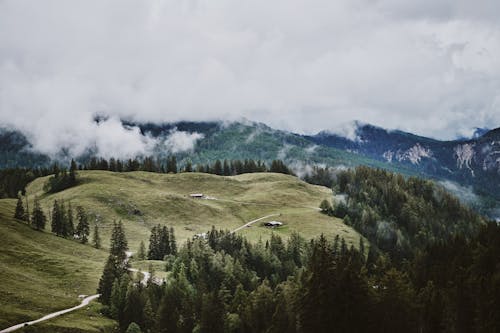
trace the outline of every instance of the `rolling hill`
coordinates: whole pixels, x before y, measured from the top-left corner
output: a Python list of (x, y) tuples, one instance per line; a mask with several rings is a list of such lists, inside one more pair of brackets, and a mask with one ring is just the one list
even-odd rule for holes
[[(341, 220), (325, 216), (316, 209), (322, 200), (331, 197), (331, 190), (325, 187), (310, 185), (292, 176), (269, 173), (257, 173), (226, 177), (196, 173), (164, 174), (141, 172), (116, 173), (105, 171), (80, 171), (79, 176), (79, 185), (54, 194), (45, 194), (42, 189), (47, 177), (37, 179), (26, 188), (31, 201), (37, 195), (47, 213), (52, 206), (54, 199), (62, 199), (75, 205), (82, 205), (91, 216), (92, 227), (96, 222), (99, 226), (104, 245), (107, 246), (112, 222), (120, 220), (124, 222), (130, 248), (136, 251), (141, 240), (147, 242), (152, 225), (160, 224), (174, 227), (178, 243), (207, 231), (213, 226), (223, 229), (233, 230), (254, 219), (277, 214), (240, 231), (252, 240), (266, 239), (272, 231), (262, 226), (263, 221), (278, 220), (284, 222), (284, 226), (273, 231), (286, 236), (295, 229), (307, 238), (317, 237), (322, 233), (330, 237), (340, 233), (349, 242), (357, 246), (359, 239), (357, 233), (343, 224)], [(193, 199), (189, 196), (193, 193), (202, 193), (210, 199)]]
[[(31, 203), (37, 195), (47, 216), (55, 198), (84, 207), (91, 217), (91, 227), (99, 223), (104, 249), (100, 250), (50, 234), (50, 222), (44, 232), (36, 232), (23, 222), (12, 218), (15, 206), (15, 199), (0, 199), (0, 239), (4, 248), (0, 255), (0, 327), (6, 327), (23, 321), (35, 319), (48, 313), (78, 304), (77, 296), (81, 294), (94, 294), (106, 258), (112, 220), (123, 220), (130, 249), (136, 251), (142, 239), (147, 245), (151, 226), (158, 224), (174, 226), (179, 244), (198, 233), (206, 232), (212, 227), (233, 230), (248, 222), (268, 215), (272, 215), (238, 231), (253, 241), (268, 239), (272, 231), (286, 238), (292, 231), (299, 231), (306, 239), (323, 234), (332, 239), (336, 233), (345, 238), (348, 244), (358, 245), (360, 235), (339, 219), (321, 214), (317, 208), (322, 199), (331, 197), (331, 191), (327, 188), (304, 183), (295, 177), (280, 174), (262, 173), (225, 177), (197, 173), (161, 174), (143, 172), (115, 173), (104, 171), (80, 171), (78, 185), (55, 194), (45, 194), (42, 188), (47, 178), (38, 178), (28, 186), (27, 190)], [(39, 332), (95, 332), (101, 326), (111, 329), (115, 323), (99, 315), (100, 305), (95, 303), (88, 308), (36, 325)], [(268, 220), (279, 220), (285, 224), (281, 227), (271, 230), (262, 225)], [(189, 195), (195, 192), (204, 194), (209, 199), (192, 199)], [(139, 262), (137, 267), (147, 267), (148, 262)], [(162, 269), (162, 265), (155, 262), (157, 269)]]
[[(476, 204), (482, 212), (493, 218), (500, 217), (500, 178), (499, 146), (500, 138), (498, 129), (489, 131), (469, 139), (459, 139), (451, 141), (441, 141), (396, 130), (389, 130), (374, 126), (356, 123), (353, 132), (354, 137), (348, 138), (329, 131), (323, 131), (315, 135), (300, 135), (286, 131), (274, 129), (264, 124), (247, 121), (237, 122), (188, 122), (166, 123), (139, 123), (123, 120), (123, 128), (134, 128), (145, 138), (154, 143), (150, 150), (143, 152), (143, 156), (150, 155), (161, 158), (175, 153), (179, 166), (183, 166), (187, 161), (197, 164), (213, 163), (217, 159), (259, 159), (268, 163), (274, 159), (281, 159), (299, 175), (303, 175), (314, 165), (342, 168), (362, 165), (384, 169), (406, 175), (413, 175), (441, 181), (452, 181), (464, 187), (466, 191), (477, 193), (481, 197)], [(71, 147), (60, 147), (60, 152), (54, 156), (50, 157), (33, 150), (32, 145), (21, 132), (10, 129), (0, 129), (0, 168), (47, 166), (56, 160), (67, 164), (72, 157), (83, 163), (100, 153), (97, 147), (89, 147), (81, 156), (70, 156)], [(177, 133), (193, 139), (188, 146), (176, 144), (174, 138)], [(104, 118), (96, 120), (97, 125), (106, 122)]]

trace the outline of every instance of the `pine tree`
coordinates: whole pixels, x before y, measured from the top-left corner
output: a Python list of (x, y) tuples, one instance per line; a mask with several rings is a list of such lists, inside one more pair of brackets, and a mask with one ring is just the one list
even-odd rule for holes
[(63, 200), (60, 201), (59, 212), (61, 217), (60, 232), (60, 236), (65, 237), (69, 236), (68, 235), (68, 231), (67, 220), (68, 222), (67, 212), (65, 208), (65, 205)]
[(120, 280), (126, 271), (126, 258), (127, 242), (121, 221), (118, 223), (114, 222), (114, 226), (112, 231), (111, 240), (110, 253), (109, 255), (101, 277), (99, 282), (98, 293), (101, 294), (100, 299), (103, 304), (110, 305), (110, 300), (112, 292), (113, 284), (115, 280)]
[(191, 161), (187, 161), (184, 169), (185, 172), (192, 172), (193, 170)]
[(112, 285), (110, 297), (109, 301), (110, 305), (110, 315), (112, 319), (118, 320), (119, 315), (123, 308), (123, 304), (121, 294), (120, 284), (120, 280), (116, 278), (115, 279)]
[(69, 203), (64, 226), (65, 226), (64, 234), (67, 236), (72, 237), (74, 236), (75, 231), (73, 214), (73, 210), (71, 204), (72, 203)]
[(140, 244), (138, 252), (137, 257), (139, 260), (145, 260), (146, 258), (145, 246), (143, 241), (141, 241)]
[(18, 198), (15, 211), (14, 218), (25, 221), (27, 220), (27, 216), (24, 207), (23, 202), (21, 196), (18, 196)]
[(225, 159), (223, 163), (223, 175), (226, 176), (230, 176), (231, 174), (231, 169), (229, 164), (227, 160)]
[(170, 254), (175, 255), (177, 254), (177, 246), (173, 227), (170, 227)]
[(109, 305), (114, 281), (120, 278), (123, 273), (123, 271), (116, 257), (111, 254), (108, 258), (99, 282), (98, 290), (97, 291), (100, 295), (100, 301), (105, 305)]
[(77, 167), (76, 163), (73, 158), (71, 161), (71, 162), (69, 174), (69, 186), (74, 186), (76, 183), (76, 173)]
[(220, 160), (216, 160), (216, 161), (213, 167), (213, 172), (217, 175), (222, 175), (223, 173), (222, 165)]
[(158, 252), (159, 254), (159, 260), (163, 260), (165, 256), (171, 253), (170, 248), (170, 240), (168, 228), (165, 226), (161, 229), (160, 236), (160, 240)]
[(100, 249), (101, 247), (101, 241), (99, 233), (99, 228), (97, 224), (96, 224), (94, 228), (93, 236), (93, 240), (92, 244), (96, 249)]
[(63, 216), (60, 205), (58, 201), (59, 200), (54, 200), (54, 202), (52, 211), (51, 232), (59, 236), (61, 236), (63, 232), (63, 222), (64, 224)]
[(119, 324), (123, 327), (123, 324), (126, 319), (125, 309), (127, 297), (127, 293), (129, 289), (130, 283), (130, 279), (128, 274), (122, 274), (120, 279), (115, 279), (113, 283), (111, 296), (110, 299), (110, 303), (111, 313), (114, 319), (118, 320)]
[(135, 288), (132, 286), (128, 291), (126, 297), (125, 303), (123, 320), (121, 324), (122, 328), (129, 327), (130, 323), (134, 322), (138, 324), (138, 326), (144, 326), (144, 322), (143, 311), (145, 304), (145, 298), (141, 293), (139, 288)]
[(126, 252), (128, 249), (128, 244), (125, 235), (122, 222), (121, 221), (118, 223), (114, 222), (114, 226), (112, 231), (110, 251), (110, 254), (116, 257), (119, 262), (125, 263), (127, 257)]
[(177, 164), (176, 157), (174, 156), (170, 156), (167, 160), (167, 173), (177, 173)]
[(154, 226), (151, 231), (149, 242), (148, 255), (147, 255), (149, 260), (160, 260), (160, 256), (159, 249), (160, 245), (159, 228), (159, 224), (158, 226)]
[(37, 230), (44, 230), (46, 222), (46, 217), (41, 208), (38, 198), (35, 198), (33, 212), (32, 219), (31, 224), (32, 222), (32, 227)]
[(79, 206), (77, 208), (77, 219), (78, 223), (76, 229), (76, 234), (77, 234), (80, 241), (80, 242), (84, 244), (88, 242), (88, 238), (90, 233), (90, 226), (88, 221), (88, 217), (83, 207)]

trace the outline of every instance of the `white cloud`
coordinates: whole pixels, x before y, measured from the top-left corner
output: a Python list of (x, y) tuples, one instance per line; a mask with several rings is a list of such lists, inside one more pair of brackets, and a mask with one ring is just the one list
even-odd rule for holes
[[(114, 117), (95, 126), (94, 132), (87, 136), (90, 138), (95, 137), (95, 146), (97, 149), (97, 155), (107, 158), (116, 157), (122, 157), (131, 158), (140, 155), (146, 155), (150, 154), (157, 143), (157, 140), (149, 136), (142, 136), (138, 127), (132, 127), (124, 128), (119, 120)], [(80, 139), (85, 143), (85, 138), (83, 137)]]
[(326, 131), (328, 133), (337, 135), (350, 140), (353, 141), (359, 141), (360, 139), (357, 132), (359, 127), (360, 127), (364, 124), (362, 124), (356, 121), (353, 121), (345, 123), (341, 123), (331, 129)]
[[(450, 138), (473, 127), (500, 127), (500, 22), (495, 16), (500, 10), (499, 1), (421, 1), (417, 2), (350, 0), (207, 1), (203, 0), (122, 0), (69, 2), (64, 0), (2, 0), (0, 4), (0, 123), (19, 127), (43, 148), (87, 135), (100, 135), (92, 123), (92, 115), (97, 112), (143, 121), (238, 119), (243, 117), (298, 132), (313, 132), (357, 119), (388, 128), (396, 128), (441, 138)], [(118, 130), (127, 137), (136, 135)], [(135, 141), (136, 147), (149, 144)]]
[(451, 181), (440, 181), (439, 183), (447, 190), (456, 196), (465, 203), (472, 204), (476, 203), (480, 200), (474, 192), (472, 188), (465, 187)]
[(189, 151), (193, 150), (195, 146), (197, 140), (202, 139), (204, 135), (196, 132), (192, 133), (181, 131), (174, 129), (169, 134), (167, 138), (164, 143), (169, 152), (175, 153)]

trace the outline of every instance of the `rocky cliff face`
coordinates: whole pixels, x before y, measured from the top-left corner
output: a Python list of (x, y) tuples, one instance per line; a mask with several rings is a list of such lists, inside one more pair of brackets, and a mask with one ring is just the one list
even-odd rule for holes
[(500, 129), (489, 131), (480, 136), (465, 140), (443, 141), (422, 137), (399, 131), (391, 131), (369, 125), (357, 126), (355, 133), (356, 140), (350, 140), (329, 132), (322, 132), (309, 138), (316, 143), (346, 150), (355, 151), (359, 154), (391, 164), (404, 165), (424, 175), (431, 177), (456, 181), (463, 185), (472, 186), (476, 191), (489, 194), (500, 200)]

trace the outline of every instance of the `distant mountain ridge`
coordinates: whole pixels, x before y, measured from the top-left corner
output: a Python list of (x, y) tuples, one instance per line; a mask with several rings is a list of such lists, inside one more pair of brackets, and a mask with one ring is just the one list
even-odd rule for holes
[[(309, 171), (311, 165), (338, 167), (352, 167), (360, 165), (382, 168), (408, 175), (415, 175), (442, 180), (450, 180), (471, 188), (477, 193), (500, 200), (500, 128), (489, 131), (475, 138), (446, 141), (432, 139), (397, 130), (388, 130), (368, 124), (358, 124), (354, 130), (355, 137), (348, 138), (326, 131), (313, 135), (301, 135), (286, 131), (274, 129), (264, 124), (247, 121), (237, 122), (191, 122), (187, 121), (172, 123), (139, 123), (131, 121), (122, 121), (124, 127), (138, 127), (142, 135), (154, 138), (156, 143), (152, 151), (143, 154), (163, 157), (172, 153), (171, 138), (173, 132), (192, 134), (199, 134), (191, 147), (174, 151), (181, 166), (188, 159), (194, 164), (203, 164), (210, 163), (217, 159), (250, 159), (268, 161), (282, 159), (300, 174)], [(15, 167), (34, 167), (51, 163), (54, 159), (34, 151), (30, 143), (19, 131), (0, 129), (0, 168)], [(90, 148), (87, 154), (80, 156), (69, 156), (63, 150), (55, 159), (64, 160), (73, 157), (83, 160), (95, 154)], [(105, 117), (97, 121), (106, 121)]]
[(473, 186), (476, 191), (492, 193), (498, 198), (500, 193), (500, 129), (491, 130), (478, 137), (465, 140), (443, 141), (423, 137), (400, 131), (390, 131), (371, 125), (363, 125), (356, 129), (356, 140), (351, 140), (330, 132), (321, 132), (316, 135), (306, 137), (318, 144), (350, 151), (381, 161), (391, 164), (401, 164), (431, 177), (442, 178), (456, 181), (464, 185)]

